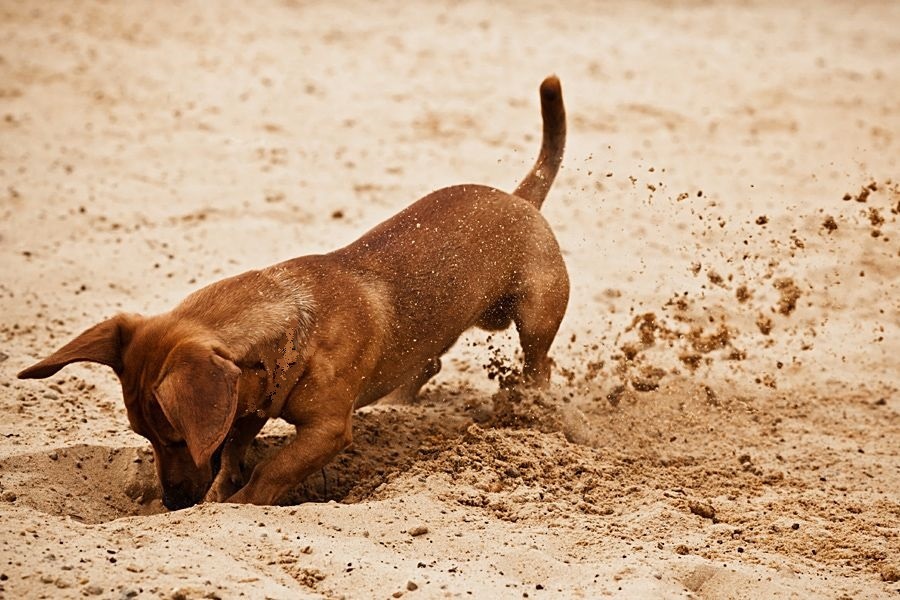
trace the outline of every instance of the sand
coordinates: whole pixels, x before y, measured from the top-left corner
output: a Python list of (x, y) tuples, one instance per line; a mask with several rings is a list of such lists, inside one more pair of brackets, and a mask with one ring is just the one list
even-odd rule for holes
[[(900, 5), (892, 2), (767, 3), (643, 2), (216, 3), (84, 2), (5, 2), (0, 9), (0, 424), (0, 598), (488, 598), (896, 598), (900, 588), (900, 106)], [(375, 405), (357, 413), (353, 445), (276, 507), (203, 505), (170, 514), (163, 509), (148, 442), (129, 431), (118, 383), (108, 368), (74, 364), (47, 381), (17, 381), (13, 375), (94, 323), (120, 311), (159, 313), (207, 282), (291, 257), (335, 249), (432, 189), (468, 181), (512, 190), (536, 156), (540, 135), (537, 85), (553, 71), (562, 79), (569, 117), (567, 158), (543, 210), (564, 250), (573, 283), (570, 306), (553, 350), (557, 368), (550, 391), (537, 395), (497, 394), (497, 381), (518, 369), (515, 332), (467, 334), (447, 356), (444, 369), (412, 405)], [(272, 422), (252, 451), (257, 458), (286, 441), (292, 429)]]

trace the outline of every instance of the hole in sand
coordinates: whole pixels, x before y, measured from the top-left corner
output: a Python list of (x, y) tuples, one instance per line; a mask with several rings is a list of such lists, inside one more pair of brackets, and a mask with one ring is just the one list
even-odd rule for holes
[(23, 504), (45, 513), (58, 516), (67, 516), (86, 523), (99, 523), (126, 516), (153, 514), (164, 510), (150, 449), (133, 447), (117, 448), (94, 445), (76, 445), (42, 452), (8, 457), (0, 461), (0, 469), (3, 473), (3, 488), (8, 500), (13, 492), (16, 504)]
[[(51, 515), (67, 517), (86, 523), (102, 523), (123, 517), (147, 515), (164, 512), (150, 444), (145, 447), (111, 447), (99, 445), (76, 445), (40, 452), (13, 456), (0, 460), (4, 498)], [(330, 462), (324, 471), (313, 474), (285, 498), (284, 504), (323, 501), (355, 502), (363, 500), (393, 472), (404, 469), (414, 461), (424, 446), (446, 444), (470, 423), (468, 419), (417, 406), (376, 406), (360, 410), (354, 418), (354, 444)], [(293, 437), (293, 428), (277, 421), (267, 427), (248, 452), (246, 476), (260, 460), (276, 451)]]

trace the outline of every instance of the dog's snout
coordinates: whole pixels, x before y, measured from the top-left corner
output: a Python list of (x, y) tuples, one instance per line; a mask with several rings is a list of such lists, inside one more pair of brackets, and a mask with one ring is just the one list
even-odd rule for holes
[(194, 498), (193, 495), (184, 489), (176, 488), (177, 489), (167, 490), (163, 493), (163, 498), (162, 500), (165, 507), (171, 511), (180, 510), (192, 506), (197, 503), (197, 499)]

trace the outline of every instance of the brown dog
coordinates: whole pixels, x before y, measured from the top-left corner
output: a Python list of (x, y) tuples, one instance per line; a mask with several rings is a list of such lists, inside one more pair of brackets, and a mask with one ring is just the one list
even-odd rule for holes
[[(551, 362), (547, 354), (568, 304), (569, 280), (557, 241), (539, 210), (561, 164), (565, 138), (565, 113), (558, 78), (550, 76), (540, 85), (544, 135), (539, 159), (513, 195), (481, 185), (460, 185), (433, 192), (344, 248), (325, 255), (306, 256), (216, 282), (190, 295), (171, 312), (151, 317), (123, 313), (94, 326), (44, 360), (18, 373), (20, 378), (47, 378), (74, 361), (91, 361), (111, 366), (121, 381), (128, 418), (134, 431), (148, 439), (153, 446), (165, 506), (174, 510), (205, 501), (271, 504), (351, 443), (351, 412), (390, 394), (411, 397), (440, 369), (440, 358), (470, 326), (499, 331), (515, 322), (524, 354), (523, 378), (526, 384), (542, 386), (549, 382)], [(240, 464), (249, 445), (268, 419), (278, 417), (296, 426), (296, 438), (255, 468), (244, 486)]]

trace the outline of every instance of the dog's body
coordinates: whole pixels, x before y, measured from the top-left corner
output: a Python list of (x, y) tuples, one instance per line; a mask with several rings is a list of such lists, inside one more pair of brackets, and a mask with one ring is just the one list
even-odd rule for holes
[[(559, 81), (551, 76), (541, 86), (544, 138), (538, 162), (512, 195), (484, 186), (468, 185), (439, 189), (378, 226), (352, 244), (329, 254), (302, 257), (217, 282), (191, 295), (171, 312), (151, 317), (120, 315), (94, 326), (49, 357), (18, 374), (22, 378), (44, 378), (74, 361), (93, 361), (111, 366), (120, 377), (130, 425), (153, 444), (166, 506), (175, 510), (203, 500), (271, 504), (351, 443), (351, 411), (388, 395), (411, 398), (440, 368), (440, 358), (470, 326), (498, 331), (516, 323), (524, 355), (523, 382), (543, 387), (550, 379), (550, 360), (547, 353), (564, 314), (570, 285), (559, 247), (539, 208), (560, 166), (565, 138), (565, 117)], [(297, 427), (297, 437), (256, 468), (244, 486), (239, 465), (250, 443), (269, 418), (280, 417)]]

